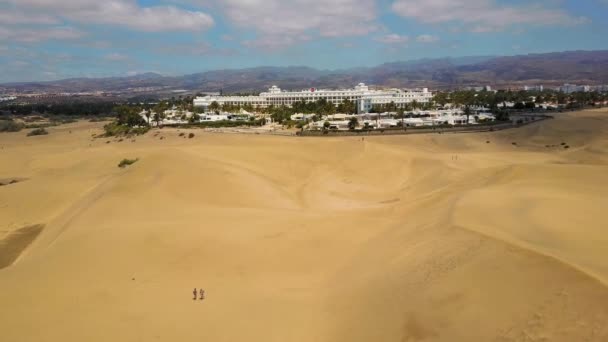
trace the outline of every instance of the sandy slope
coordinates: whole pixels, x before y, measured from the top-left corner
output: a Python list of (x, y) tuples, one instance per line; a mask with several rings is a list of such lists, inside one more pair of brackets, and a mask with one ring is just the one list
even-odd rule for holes
[[(0, 187), (0, 240), (24, 227), (44, 223), (45, 229), (11, 266), (0, 270), (0, 341), (607, 341), (608, 333), (608, 220), (604, 214), (608, 205), (608, 111), (591, 111), (565, 115), (544, 123), (499, 133), (326, 139), (196, 133), (195, 139), (182, 139), (174, 129), (128, 141), (91, 140), (91, 134), (99, 131), (100, 124), (80, 123), (51, 129), (48, 136), (25, 138), (25, 133), (0, 134), (0, 179), (21, 178), (22, 182)], [(194, 287), (206, 289), (207, 299), (193, 302), (191, 292)], [(139, 157), (140, 161), (125, 170), (116, 167), (121, 159)]]

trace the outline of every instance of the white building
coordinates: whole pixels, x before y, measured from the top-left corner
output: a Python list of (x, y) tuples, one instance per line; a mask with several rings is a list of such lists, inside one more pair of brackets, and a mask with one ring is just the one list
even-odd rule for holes
[(208, 108), (213, 102), (217, 102), (220, 106), (225, 104), (242, 106), (249, 105), (256, 108), (265, 108), (269, 106), (289, 106), (298, 101), (312, 102), (325, 99), (337, 106), (347, 100), (356, 103), (357, 111), (361, 113), (365, 113), (370, 111), (374, 105), (382, 105), (394, 102), (399, 108), (408, 103), (415, 101), (422, 104), (427, 103), (432, 99), (433, 95), (427, 88), (412, 90), (391, 89), (383, 90), (372, 90), (363, 83), (359, 83), (354, 89), (330, 90), (321, 90), (313, 88), (301, 91), (284, 91), (276, 86), (272, 86), (267, 92), (264, 92), (257, 96), (214, 96), (198, 97), (194, 99), (194, 106)]
[(589, 92), (591, 89), (591, 87), (587, 85), (564, 84), (564, 85), (558, 88), (559, 91), (568, 94), (576, 92)]
[(541, 93), (544, 89), (544, 87), (543, 85), (539, 85), (529, 86), (525, 85), (527, 86), (524, 86), (524, 90), (527, 91), (541, 91)]
[(11, 101), (15, 100), (16, 99), (18, 98), (14, 96), (0, 96), (0, 102)]

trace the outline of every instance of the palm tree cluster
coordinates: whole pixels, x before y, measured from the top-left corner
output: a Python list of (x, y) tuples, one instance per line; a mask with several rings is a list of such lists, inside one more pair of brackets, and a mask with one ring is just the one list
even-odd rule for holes
[(470, 90), (462, 90), (464, 91), (444, 92), (440, 92), (436, 93), (433, 99), (433, 103), (438, 107), (445, 107), (448, 103), (460, 108), (471, 107), (479, 107), (483, 106), (495, 110), (499, 109), (506, 102), (514, 103), (516, 109), (533, 109), (535, 104), (548, 103), (558, 105), (566, 105), (582, 107), (602, 103), (608, 101), (608, 93), (594, 92), (577, 92), (569, 94), (552, 90), (536, 91), (503, 91), (503, 90), (495, 92), (491, 91), (482, 91), (478, 92)]

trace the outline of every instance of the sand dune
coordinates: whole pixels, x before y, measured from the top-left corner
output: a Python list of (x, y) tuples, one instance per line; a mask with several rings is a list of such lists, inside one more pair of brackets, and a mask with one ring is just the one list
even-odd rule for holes
[[(601, 214), (608, 206), (608, 111), (600, 110), (568, 114), (516, 130), (488, 133), (326, 139), (204, 133), (195, 130), (195, 139), (182, 139), (177, 130), (167, 129), (123, 142), (90, 139), (102, 126), (96, 123), (80, 123), (51, 128), (48, 136), (28, 138), (22, 133), (0, 134), (0, 179), (28, 179), (0, 189), (0, 246), (15, 245), (13, 237), (22, 226), (46, 225), (39, 235), (0, 271), (0, 337), (7, 341), (607, 341), (608, 337), (608, 219)], [(205, 288), (206, 300), (192, 301), (192, 288)], [(122, 170), (116, 166), (122, 158), (139, 158), (138, 162)]]

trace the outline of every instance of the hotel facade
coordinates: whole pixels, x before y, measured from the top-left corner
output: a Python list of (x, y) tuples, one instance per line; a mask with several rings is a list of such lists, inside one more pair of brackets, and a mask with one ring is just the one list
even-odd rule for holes
[(313, 88), (301, 91), (284, 91), (276, 86), (272, 86), (267, 92), (264, 92), (257, 96), (212, 96), (198, 97), (194, 99), (194, 106), (208, 108), (214, 101), (221, 105), (227, 104), (242, 106), (249, 105), (255, 108), (265, 108), (271, 106), (286, 106), (290, 107), (293, 103), (301, 101), (312, 102), (325, 99), (337, 106), (347, 100), (355, 103), (357, 108), (358, 113), (368, 113), (375, 105), (385, 105), (394, 102), (397, 107), (402, 107), (406, 104), (411, 103), (415, 101), (422, 104), (431, 102), (433, 95), (427, 88), (411, 90), (392, 89), (380, 90), (373, 90), (363, 83), (359, 83), (354, 89), (332, 90), (321, 90)]

